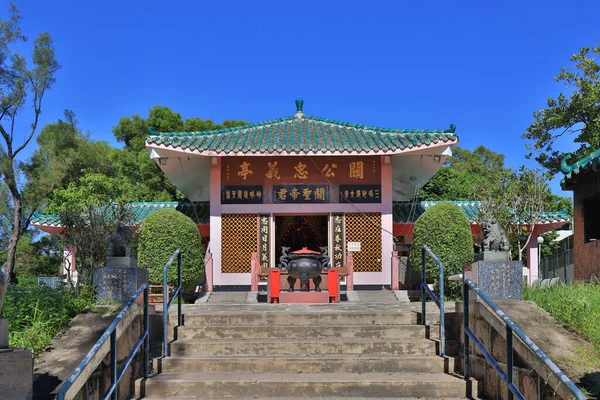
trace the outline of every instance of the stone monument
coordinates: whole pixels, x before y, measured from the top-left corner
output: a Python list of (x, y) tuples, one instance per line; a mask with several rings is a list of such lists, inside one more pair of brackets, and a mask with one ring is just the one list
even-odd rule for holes
[[(31, 349), (17, 348), (9, 348), (8, 322), (7, 318), (0, 317), (0, 366), (4, 366), (0, 370), (0, 388), (2, 389), (1, 398), (12, 399), (31, 399), (33, 395), (33, 353)], [(0, 267), (0, 315), (2, 311), (3, 299), (7, 291), (8, 283), (8, 277)]]
[(93, 283), (95, 287), (96, 296), (95, 297), (97, 302), (116, 302), (122, 304), (126, 303), (137, 290), (141, 284), (148, 282), (148, 271), (137, 267), (137, 260), (135, 256), (135, 251), (130, 247), (126, 237), (127, 232), (123, 230), (114, 234), (110, 241), (108, 249), (108, 255), (103, 267), (96, 268), (93, 272)]
[[(463, 276), (473, 281), (491, 300), (521, 300), (522, 296), (523, 272), (523, 264), (519, 261), (510, 261), (509, 242), (503, 230), (495, 220), (490, 220), (482, 223), (483, 241), (480, 247), (481, 252), (475, 255), (475, 262), (465, 267)], [(469, 300), (476, 300), (476, 296), (473, 291), (470, 291)]]

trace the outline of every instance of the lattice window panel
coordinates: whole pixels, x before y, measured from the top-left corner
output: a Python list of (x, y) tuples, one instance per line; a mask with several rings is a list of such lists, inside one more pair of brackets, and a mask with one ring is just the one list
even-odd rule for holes
[(345, 215), (345, 237), (346, 243), (351, 242), (361, 242), (361, 251), (353, 253), (354, 267), (354, 272), (382, 272), (382, 266), (381, 260), (382, 256), (381, 223), (381, 213), (353, 213)]
[(252, 253), (257, 251), (258, 239), (258, 222), (256, 214), (226, 214), (221, 216), (221, 269), (222, 273), (251, 273), (251, 265)]

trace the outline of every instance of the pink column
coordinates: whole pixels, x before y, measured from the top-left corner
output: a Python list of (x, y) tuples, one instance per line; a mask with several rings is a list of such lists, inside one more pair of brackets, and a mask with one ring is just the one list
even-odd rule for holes
[[(393, 249), (393, 202), (392, 179), (392, 156), (381, 156), (381, 216), (382, 230), (381, 234), (382, 242), (382, 277), (386, 285), (394, 282), (385, 282), (392, 277), (392, 257)], [(396, 285), (399, 283), (396, 278)], [(388, 161), (386, 165), (386, 160)]]
[(353, 291), (354, 289), (353, 284), (354, 280), (353, 263), (353, 259), (352, 252), (348, 252), (347, 255), (346, 260), (346, 264), (345, 269), (348, 274), (346, 278), (346, 290), (349, 291)]
[[(211, 264), (206, 266), (207, 291), (213, 291), (213, 284), (220, 285), (221, 259), (221, 202), (220, 198), (221, 182), (221, 159), (218, 157), (211, 157), (210, 170), (210, 244), (212, 260)], [(216, 163), (212, 162), (216, 159)]]
[(398, 251), (392, 252), (391, 269), (392, 267), (391, 276), (391, 289), (394, 290), (399, 290), (399, 266)]
[(538, 246), (537, 239), (538, 235), (534, 232), (532, 236), (528, 245), (527, 252), (527, 266), (529, 270), (528, 277), (528, 284), (531, 285), (538, 279), (539, 275), (539, 263)]
[(251, 291), (257, 292), (258, 290), (258, 275), (260, 272), (261, 266), (260, 268), (260, 263), (258, 259), (258, 255), (257, 251), (252, 253), (251, 266)]

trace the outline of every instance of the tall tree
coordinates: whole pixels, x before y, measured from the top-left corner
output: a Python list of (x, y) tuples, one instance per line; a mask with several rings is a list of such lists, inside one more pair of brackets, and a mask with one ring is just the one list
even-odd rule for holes
[(482, 203), (477, 217), (480, 224), (485, 221), (496, 220), (505, 231), (509, 239), (516, 249), (518, 260), (522, 262), (524, 252), (527, 248), (532, 237), (534, 226), (540, 222), (541, 214), (544, 210), (544, 200), (549, 192), (547, 175), (535, 170), (530, 170), (522, 167), (517, 171), (511, 171), (505, 174), (499, 186), (493, 190), (486, 192), (487, 197)]
[(481, 200), (483, 190), (498, 185), (503, 175), (507, 170), (504, 166), (504, 156), (480, 145), (472, 151), (458, 147), (453, 150), (453, 155), (438, 172), (419, 192), (418, 197), (423, 200)]
[(584, 47), (570, 58), (573, 65), (569, 67), (563, 67), (559, 75), (553, 78), (567, 87), (567, 94), (561, 92), (556, 98), (548, 97), (546, 108), (533, 113), (534, 121), (526, 130), (522, 137), (529, 140), (527, 148), (534, 151), (529, 156), (535, 155), (535, 159), (552, 173), (558, 173), (561, 159), (567, 154), (561, 150), (554, 147), (558, 138), (568, 135), (573, 137), (573, 142), (578, 143), (579, 147), (575, 152), (574, 157), (578, 159), (588, 154), (600, 146), (600, 46), (594, 47)]
[[(3, 139), (3, 144), (0, 148), (0, 172), (10, 194), (13, 211), (11, 231), (7, 252), (7, 259), (3, 268), (9, 279), (9, 283), (13, 283), (15, 278), (14, 271), (15, 267), (17, 246), (24, 229), (28, 223), (23, 221), (23, 208), (22, 189), (18, 183), (17, 158), (21, 151), (27, 147), (36, 132), (43, 99), (46, 92), (55, 81), (55, 73), (61, 67), (55, 58), (53, 41), (48, 33), (41, 33), (34, 42), (31, 67), (23, 55), (18, 52), (20, 45), (28, 39), (23, 35), (19, 25), (22, 18), (20, 11), (12, 2), (9, 8), (9, 18), (5, 21), (0, 21), (0, 133)], [(15, 141), (15, 129), (17, 121), (27, 102), (27, 95), (31, 96), (31, 105), (33, 113), (33, 119), (23, 141)]]
[(148, 118), (144, 118), (137, 114), (130, 117), (121, 118), (119, 122), (112, 130), (117, 140), (125, 144), (125, 148), (116, 157), (115, 164), (120, 170), (120, 174), (131, 183), (141, 183), (145, 188), (138, 186), (139, 201), (157, 201), (180, 200), (186, 198), (162, 172), (155, 162), (148, 157), (148, 153), (145, 147), (145, 139), (148, 135), (148, 127), (152, 126), (156, 131), (189, 131), (212, 130), (244, 125), (248, 122), (237, 120), (226, 120), (221, 124), (214, 123), (212, 119), (189, 118), (184, 120), (180, 113), (175, 112), (166, 106), (155, 106), (149, 110)]

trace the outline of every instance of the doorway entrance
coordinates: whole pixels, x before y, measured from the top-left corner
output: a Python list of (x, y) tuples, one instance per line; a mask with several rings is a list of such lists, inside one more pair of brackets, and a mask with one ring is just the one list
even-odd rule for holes
[(314, 251), (321, 251), (321, 247), (328, 246), (328, 215), (304, 215), (300, 216), (290, 215), (283, 215), (281, 216), (275, 216), (275, 265), (279, 265), (279, 258), (282, 254), (282, 247), (290, 247), (289, 252), (299, 250), (304, 247)]

